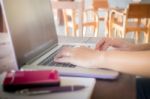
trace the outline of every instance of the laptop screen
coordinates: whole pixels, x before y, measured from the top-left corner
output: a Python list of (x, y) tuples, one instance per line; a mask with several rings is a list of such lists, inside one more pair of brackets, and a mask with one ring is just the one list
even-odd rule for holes
[(42, 53), (47, 49), (51, 47), (58, 42), (56, 33), (55, 26), (54, 22), (52, 9), (50, 4), (50, 0), (3, 0), (4, 12), (5, 12), (8, 25), (9, 32), (10, 32), (14, 48), (17, 59), (18, 65), (21, 66), (38, 55)]

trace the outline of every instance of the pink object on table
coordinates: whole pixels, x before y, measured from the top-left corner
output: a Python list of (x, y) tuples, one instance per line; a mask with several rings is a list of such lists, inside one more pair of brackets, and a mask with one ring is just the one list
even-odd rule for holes
[(59, 86), (60, 84), (60, 78), (58, 72), (55, 70), (30, 70), (26, 71), (12, 71), (7, 73), (3, 83), (3, 88), (5, 91), (9, 91), (11, 92), (23, 89), (30, 88), (44, 87)]

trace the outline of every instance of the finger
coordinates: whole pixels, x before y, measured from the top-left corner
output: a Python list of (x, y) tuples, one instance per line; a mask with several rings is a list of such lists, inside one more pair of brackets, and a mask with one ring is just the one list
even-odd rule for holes
[(101, 50), (101, 47), (104, 45), (106, 38), (103, 38), (97, 42), (95, 50), (96, 49), (97, 50)]
[(112, 47), (113, 39), (112, 38), (106, 38), (105, 42), (101, 48), (101, 50), (107, 50), (111, 45)]
[(59, 52), (58, 53), (55, 57), (56, 58), (62, 57), (65, 56), (70, 56), (71, 55), (70, 51), (71, 53), (72, 48), (64, 47), (66, 48), (64, 48)]
[(54, 60), (55, 62), (64, 63), (70, 63), (70, 57), (69, 57), (63, 56), (65, 57), (55, 58)]
[(101, 50), (107, 50), (110, 45), (110, 42), (105, 43), (102, 47)]

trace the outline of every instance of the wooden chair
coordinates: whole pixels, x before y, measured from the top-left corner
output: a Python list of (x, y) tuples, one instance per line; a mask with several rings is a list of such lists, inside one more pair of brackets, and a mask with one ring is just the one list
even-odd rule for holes
[[(87, 32), (87, 30), (89, 30), (88, 32), (90, 32), (89, 35), (92, 33), (94, 33), (93, 36), (96, 37), (98, 36), (99, 26), (99, 21), (104, 21), (105, 25), (105, 34), (109, 33), (108, 32), (108, 24), (107, 20), (108, 16), (107, 17), (108, 13), (107, 14), (108, 10), (108, 1), (106, 0), (93, 0), (92, 3), (92, 7), (88, 9), (86, 9), (84, 10), (83, 27), (84, 31), (83, 32), (83, 36), (85, 36)], [(100, 13), (101, 12), (106, 12), (106, 15), (105, 16), (101, 16)]]
[(97, 12), (96, 14), (93, 10), (89, 9), (85, 9), (87, 10), (84, 10), (83, 21), (83, 36), (86, 37), (84, 36), (93, 37), (97, 37), (98, 36), (98, 32), (99, 26), (98, 17)]
[[(84, 9), (84, 0), (80, 0), (80, 5), (79, 3), (78, 8), (82, 8), (82, 12), (81, 13), (77, 12), (79, 11), (75, 9), (65, 9), (63, 10), (64, 20), (66, 33), (73, 34), (75, 34), (71, 36), (77, 36), (77, 34), (82, 34), (79, 36), (84, 37), (97, 37), (98, 33), (98, 17), (96, 13), (92, 13), (94, 12), (89, 9)], [(80, 23), (79, 21), (81, 21), (81, 23), (83, 30), (84, 31), (79, 31), (79, 24), (77, 23)], [(82, 21), (81, 19), (79, 20), (79, 16), (80, 16), (79, 14), (81, 14), (81, 17), (80, 18), (82, 18)], [(72, 31), (70, 31), (70, 27), (72, 27)], [(89, 31), (89, 35), (88, 33)], [(73, 33), (70, 33), (71, 32)]]
[[(63, 13), (62, 9), (58, 9), (57, 12), (57, 21), (58, 25), (64, 25), (64, 22)], [(75, 1), (73, 0), (52, 0), (55, 1)]]
[[(98, 20), (100, 21), (104, 21), (105, 29), (105, 34), (109, 33), (108, 32), (108, 17), (109, 5), (108, 0), (91, 0), (93, 1), (92, 6), (93, 10), (98, 14)], [(101, 15), (102, 11), (103, 12), (107, 13), (105, 15)]]
[(128, 8), (125, 10), (121, 12), (120, 11), (112, 10), (111, 13), (111, 20), (110, 31), (111, 33), (115, 32), (115, 34), (119, 34), (123, 39), (125, 37), (127, 33), (132, 32), (136, 33), (135, 34), (135, 42), (137, 43), (139, 41), (140, 33), (144, 32), (144, 41), (147, 42), (148, 42), (150, 31), (150, 4), (143, 4), (138, 3), (136, 4), (129, 4)]
[[(51, 1), (52, 3), (52, 7), (55, 9), (62, 9), (63, 11), (64, 22), (65, 26), (64, 24), (65, 28), (65, 35), (68, 36), (81, 36), (82, 38), (83, 34), (83, 23), (82, 25), (83, 21), (83, 16), (84, 4), (84, 0), (81, 0), (77, 1)], [(72, 28), (72, 32), (70, 32), (70, 27)], [(69, 9), (71, 12), (70, 11), (70, 15), (68, 15), (69, 10), (68, 12)], [(78, 22), (76, 22), (76, 19), (78, 19)], [(71, 20), (71, 23), (68, 22)]]

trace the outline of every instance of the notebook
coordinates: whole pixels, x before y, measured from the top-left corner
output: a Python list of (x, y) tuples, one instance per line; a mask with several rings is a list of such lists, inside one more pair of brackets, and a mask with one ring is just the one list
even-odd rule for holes
[[(64, 46), (69, 46), (67, 45), (58, 44), (58, 37), (56, 32), (52, 9), (50, 0), (2, 0), (2, 8), (7, 29), (10, 34), (11, 42), (14, 48), (14, 52), (16, 57), (16, 61), (20, 69), (28, 70), (33, 69), (54, 69), (58, 70), (61, 76), (70, 76), (87, 77), (101, 79), (114, 79), (118, 77), (119, 73), (115, 71), (103, 69), (92, 69), (84, 68), (79, 66), (75, 66), (71, 64), (60, 64), (53, 62), (53, 58), (63, 47)], [(82, 45), (89, 45), (87, 44), (80, 44), (77, 46)], [(73, 47), (74, 44), (73, 44), (68, 45)]]
[(77, 85), (82, 85), (86, 87), (83, 89), (72, 92), (64, 92), (54, 93), (50, 93), (38, 95), (32, 95), (32, 96), (24, 94), (11, 93), (5, 92), (2, 90), (2, 86), (1, 86), (3, 82), (4, 78), (6, 74), (7, 73), (4, 73), (0, 75), (0, 99), (90, 99), (92, 94), (92, 92), (94, 88), (95, 83), (95, 79), (91, 78), (87, 78), (73, 77), (61, 77), (61, 86), (65, 86), (72, 85), (70, 86)]

